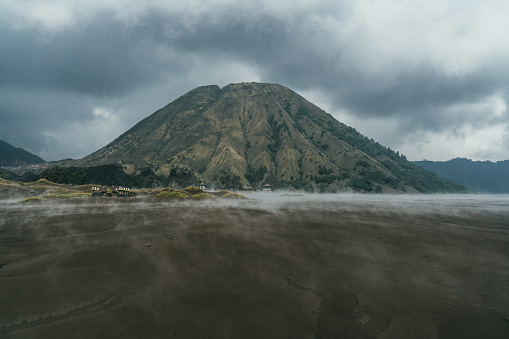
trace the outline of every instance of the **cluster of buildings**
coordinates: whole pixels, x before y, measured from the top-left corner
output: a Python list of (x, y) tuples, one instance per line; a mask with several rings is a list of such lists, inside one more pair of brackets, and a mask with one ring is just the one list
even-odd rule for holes
[[(135, 194), (129, 188), (123, 187), (116, 187), (112, 185), (111, 187), (105, 186), (92, 186), (92, 197), (129, 197)], [(272, 187), (269, 183), (262, 186), (262, 191), (268, 192), (272, 191)], [(252, 187), (248, 185), (244, 185), (241, 191), (248, 192), (254, 191)], [(199, 183), (199, 188), (203, 190), (207, 190), (208, 189), (207, 185), (203, 182)]]

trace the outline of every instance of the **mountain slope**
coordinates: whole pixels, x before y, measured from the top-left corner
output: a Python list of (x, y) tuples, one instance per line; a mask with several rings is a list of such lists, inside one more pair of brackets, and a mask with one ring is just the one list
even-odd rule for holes
[(44, 160), (37, 156), (21, 148), (17, 148), (6, 142), (0, 139), (0, 166), (15, 166), (23, 164), (34, 164), (44, 162)]
[(451, 160), (443, 162), (423, 161), (415, 161), (416, 164), (445, 178), (452, 180), (465, 186), (476, 192), (483, 193), (509, 193), (509, 160), (495, 162), (487, 161), (473, 161), (469, 159), (461, 158), (456, 158)]
[(222, 89), (217, 86), (200, 87), (184, 95), (140, 122), (108, 145), (75, 163), (86, 167), (113, 164), (120, 164), (125, 172), (133, 175), (151, 171), (160, 180), (170, 180), (180, 177), (206, 181), (218, 187), (225, 187), (249, 184), (254, 187), (269, 183), (278, 187), (292, 187), (312, 190), (333, 191), (348, 188), (361, 191), (449, 192), (464, 191), (464, 187), (443, 179), (409, 162), (402, 156), (361, 135), (354, 129), (339, 122), (330, 115), (286, 87), (274, 84), (242, 83), (228, 85)]

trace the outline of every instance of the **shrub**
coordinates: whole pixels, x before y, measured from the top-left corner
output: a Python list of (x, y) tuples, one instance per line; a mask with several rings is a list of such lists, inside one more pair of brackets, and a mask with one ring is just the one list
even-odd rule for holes
[(352, 178), (347, 185), (358, 191), (363, 190), (369, 192), (373, 190), (373, 186), (372, 182), (366, 179), (362, 178)]
[(27, 184), (29, 185), (33, 185), (33, 186), (37, 185), (42, 186), (59, 186), (59, 185), (53, 182), (51, 182), (43, 178), (40, 179), (34, 182), (30, 183)]
[(267, 167), (265, 166), (260, 167), (257, 169), (255, 169), (249, 165), (248, 165), (246, 174), (245, 175), (246, 179), (251, 183), (256, 183), (262, 180), (267, 172)]
[(12, 173), (9, 172), (0, 168), (0, 179), (11, 180), (12, 178)]
[(150, 194), (158, 196), (162, 193), (168, 193), (173, 191), (174, 190), (168, 187), (169, 188), (165, 188), (149, 191), (151, 190), (146, 189), (142, 189), (141, 192), (143, 194)]
[(319, 177), (316, 177), (315, 180), (316, 183), (321, 183), (332, 184), (336, 178), (334, 175), (323, 175)]
[(201, 193), (204, 191), (198, 187), (196, 187), (192, 185), (193, 186), (190, 186), (186, 188), (185, 189), (186, 192), (197, 193)]
[(30, 197), (25, 199), (24, 199), (19, 202), (21, 202), (26, 203), (39, 202), (43, 201), (40, 198), (36, 197)]
[(192, 196), (191, 197), (192, 199), (201, 200), (206, 199), (210, 199), (214, 198), (211, 194), (207, 193), (199, 193)]
[(68, 184), (70, 183), (68, 175), (68, 170), (66, 167), (60, 166), (55, 166), (53, 167), (47, 168), (42, 171), (40, 175), (40, 179), (45, 179), (51, 182), (55, 183), (64, 184)]
[(87, 175), (85, 171), (82, 167), (80, 167), (74, 172), (73, 176), (74, 180), (77, 185), (83, 185), (86, 183), (87, 179)]
[(363, 160), (358, 160), (356, 164), (356, 166), (365, 167), (365, 168), (369, 168), (369, 163), (367, 161)]
[(0, 178), (0, 186), (6, 187), (9, 186), (14, 186), (10, 181)]
[(216, 185), (217, 187), (228, 188), (241, 188), (242, 186), (239, 176), (231, 173), (230, 172), (226, 172), (219, 175), (216, 179)]
[(228, 192), (228, 193), (221, 196), (221, 198), (232, 199), (246, 199), (248, 198), (244, 196), (233, 192)]
[(221, 197), (227, 194), (231, 193), (231, 191), (226, 190), (222, 190), (218, 192), (218, 195)]
[(332, 169), (331, 168), (327, 168), (326, 166), (319, 165), (318, 168), (318, 174), (321, 175), (328, 175), (332, 173)]
[(161, 197), (166, 198), (183, 200), (188, 198), (190, 196), (184, 191), (164, 191), (155, 196), (157, 197)]

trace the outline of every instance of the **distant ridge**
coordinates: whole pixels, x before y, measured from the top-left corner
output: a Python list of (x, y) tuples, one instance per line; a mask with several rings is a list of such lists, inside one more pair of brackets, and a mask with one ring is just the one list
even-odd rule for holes
[(475, 192), (482, 193), (502, 193), (509, 194), (509, 160), (495, 162), (487, 161), (474, 161), (464, 158), (456, 158), (445, 162), (437, 161), (429, 161), (427, 160), (414, 162), (414, 163), (443, 177), (463, 185)]
[(41, 158), (21, 148), (17, 148), (6, 142), (0, 139), (0, 166), (16, 166), (28, 164), (35, 164), (44, 162), (45, 161)]

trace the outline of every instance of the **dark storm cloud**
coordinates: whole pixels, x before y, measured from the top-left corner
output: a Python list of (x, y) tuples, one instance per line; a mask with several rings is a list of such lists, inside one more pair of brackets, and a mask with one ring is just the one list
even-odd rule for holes
[(406, 121), (410, 120), (414, 127), (435, 130), (440, 130), (444, 128), (451, 128), (458, 124), (463, 124), (468, 121), (475, 121), (479, 116), (465, 113), (462, 117), (444, 113), (449, 107), (459, 103), (468, 104), (473, 104), (492, 94), (498, 89), (495, 77), (490, 74), (475, 73), (464, 76), (449, 76), (430, 66), (423, 66), (418, 70), (405, 72), (390, 80), (384, 78), (368, 81), (361, 79), (357, 79), (345, 86), (338, 83), (341, 88), (336, 94), (335, 102), (362, 117), (396, 117)]
[[(54, 129), (67, 129), (71, 123), (84, 123), (86, 119), (87, 98), (72, 96), (62, 96), (59, 92), (45, 91), (40, 89), (19, 91), (20, 89), (4, 88), (0, 93), (0, 128), (1, 139), (10, 140), (15, 145), (26, 149), (37, 154), (48, 154), (46, 151), (53, 148), (58, 148), (58, 141), (43, 132), (50, 131)], [(73, 141), (79, 143), (79, 138)]]
[(36, 87), (92, 95), (119, 95), (158, 76), (160, 66), (172, 67), (158, 58), (150, 41), (134, 39), (132, 35), (124, 34), (122, 25), (105, 17), (101, 17), (85, 27), (75, 28), (51, 34), (45, 36), (36, 30), (15, 31), (2, 28), (2, 45), (0, 53), (0, 86)]
[[(507, 102), (508, 84), (507, 66), (495, 57), (492, 63), (464, 71), (450, 71), (440, 64), (433, 61), (434, 55), (423, 55), (409, 62), (401, 62), (400, 58), (387, 61), (382, 71), (372, 73), (369, 69), (369, 62), (375, 58), (353, 58), (349, 51), (354, 48), (355, 43), (366, 44), (366, 41), (339, 41), (334, 45), (334, 34), (342, 33), (324, 29), (319, 23), (303, 20), (286, 21), (274, 17), (253, 15), (248, 18), (228, 17), (213, 21), (199, 20), (193, 30), (181, 31), (175, 38), (167, 40), (179, 49), (196, 54), (213, 53), (217, 55), (226, 54), (257, 65), (265, 80), (285, 84), (296, 90), (305, 91), (318, 89), (327, 95), (333, 106), (345, 110), (358, 119), (391, 119), (398, 122), (395, 129), (386, 131), (383, 142), (398, 146), (401, 141), (417, 133), (447, 133), (460, 138), (469, 138), (464, 129), (473, 132), (495, 126), (505, 126), (507, 136), (507, 109), (499, 117), (486, 102), (490, 97), (497, 95)], [(367, 45), (362, 47), (366, 54), (372, 52)], [(485, 150), (479, 153), (489, 154), (493, 157), (494, 152)], [(499, 129), (497, 137), (503, 137), (504, 132)], [(479, 137), (479, 143), (487, 141)]]
[[(183, 24), (178, 17), (167, 18), (154, 15), (149, 21), (161, 44), (185, 53), (210, 56), (216, 58), (226, 55), (256, 64), (263, 73), (266, 78), (288, 84), (293, 88), (304, 90), (318, 87), (327, 92), (331, 97), (336, 105), (352, 111), (361, 116), (380, 117), (419, 115), (423, 113), (441, 109), (460, 102), (474, 103), (506, 86), (503, 82), (508, 74), (493, 74), (494, 66), (465, 74), (446, 74), (444, 70), (425, 61), (415, 66), (406, 68), (395, 65), (385, 73), (375, 77), (360, 73), (353, 60), (344, 60), (343, 51), (350, 49), (351, 45), (327, 46), (331, 32), (310, 31), (310, 25), (297, 25), (272, 17), (253, 17), (245, 18), (234, 15), (224, 15), (213, 21), (198, 19), (191, 29), (184, 30), (180, 28)], [(451, 122), (437, 121), (432, 112), (427, 117), (426, 125), (446, 125)]]
[[(73, 143), (78, 150), (78, 143), (90, 141), (78, 136), (66, 145), (58, 145), (63, 141), (56, 139), (52, 132), (57, 131), (69, 134), (70, 125), (81, 125), (85, 129), (87, 122), (94, 121), (93, 110), (95, 106), (111, 103), (113, 99), (129, 101), (128, 96), (143, 86), (152, 86), (154, 82), (163, 81), (168, 72), (176, 76), (189, 69), (188, 61), (184, 58), (175, 58), (171, 54), (158, 50), (160, 48), (143, 29), (132, 30), (109, 15), (103, 14), (92, 21), (77, 27), (49, 33), (36, 28), (21, 30), (0, 26), (0, 138), (40, 155), (49, 160), (55, 160), (76, 155), (68, 152)], [(95, 144), (91, 148), (77, 155), (83, 156), (104, 144)], [(116, 135), (111, 135), (102, 141), (112, 140)], [(144, 117), (141, 116), (129, 123), (133, 124)]]
[[(333, 112), (340, 111), (362, 125), (363, 120), (380, 119), (395, 123), (395, 130), (383, 133), (380, 129), (372, 131), (394, 148), (411, 133), (441, 133), (449, 131), (458, 134), (467, 125), (476, 130), (507, 123), (507, 111), (503, 107), (495, 113), (489, 98), (507, 103), (508, 73), (504, 60), (507, 51), (497, 51), (496, 34), (491, 34), (489, 25), (461, 17), (464, 8), (451, 1), (435, 6), (449, 15), (435, 22), (437, 9), (423, 1), (417, 1), (414, 5), (386, 0), (381, 2), (315, 1), (298, 3), (273, 3), (262, 1), (236, 4), (230, 1), (179, 3), (130, 3), (127, 7), (114, 2), (86, 4), (79, 2), (62, 6), (62, 13), (13, 10), (25, 20), (8, 20), (0, 14), (0, 107), (0, 138), (10, 136), (9, 142), (35, 150), (43, 148), (53, 136), (62, 144), (62, 130), (70, 124), (93, 124), (97, 119), (94, 109), (114, 110), (118, 120), (110, 119), (125, 130), (155, 110), (195, 87), (207, 84), (225, 85), (230, 82), (257, 81), (280, 83), (302, 93), (310, 91), (320, 92)], [(31, 133), (25, 139), (14, 132), (21, 126)], [(480, 34), (471, 34), (472, 41), (463, 39), (477, 24)], [(477, 43), (479, 58), (472, 51)], [(457, 43), (460, 51), (448, 47)], [(30, 140), (38, 140), (38, 147)]]

